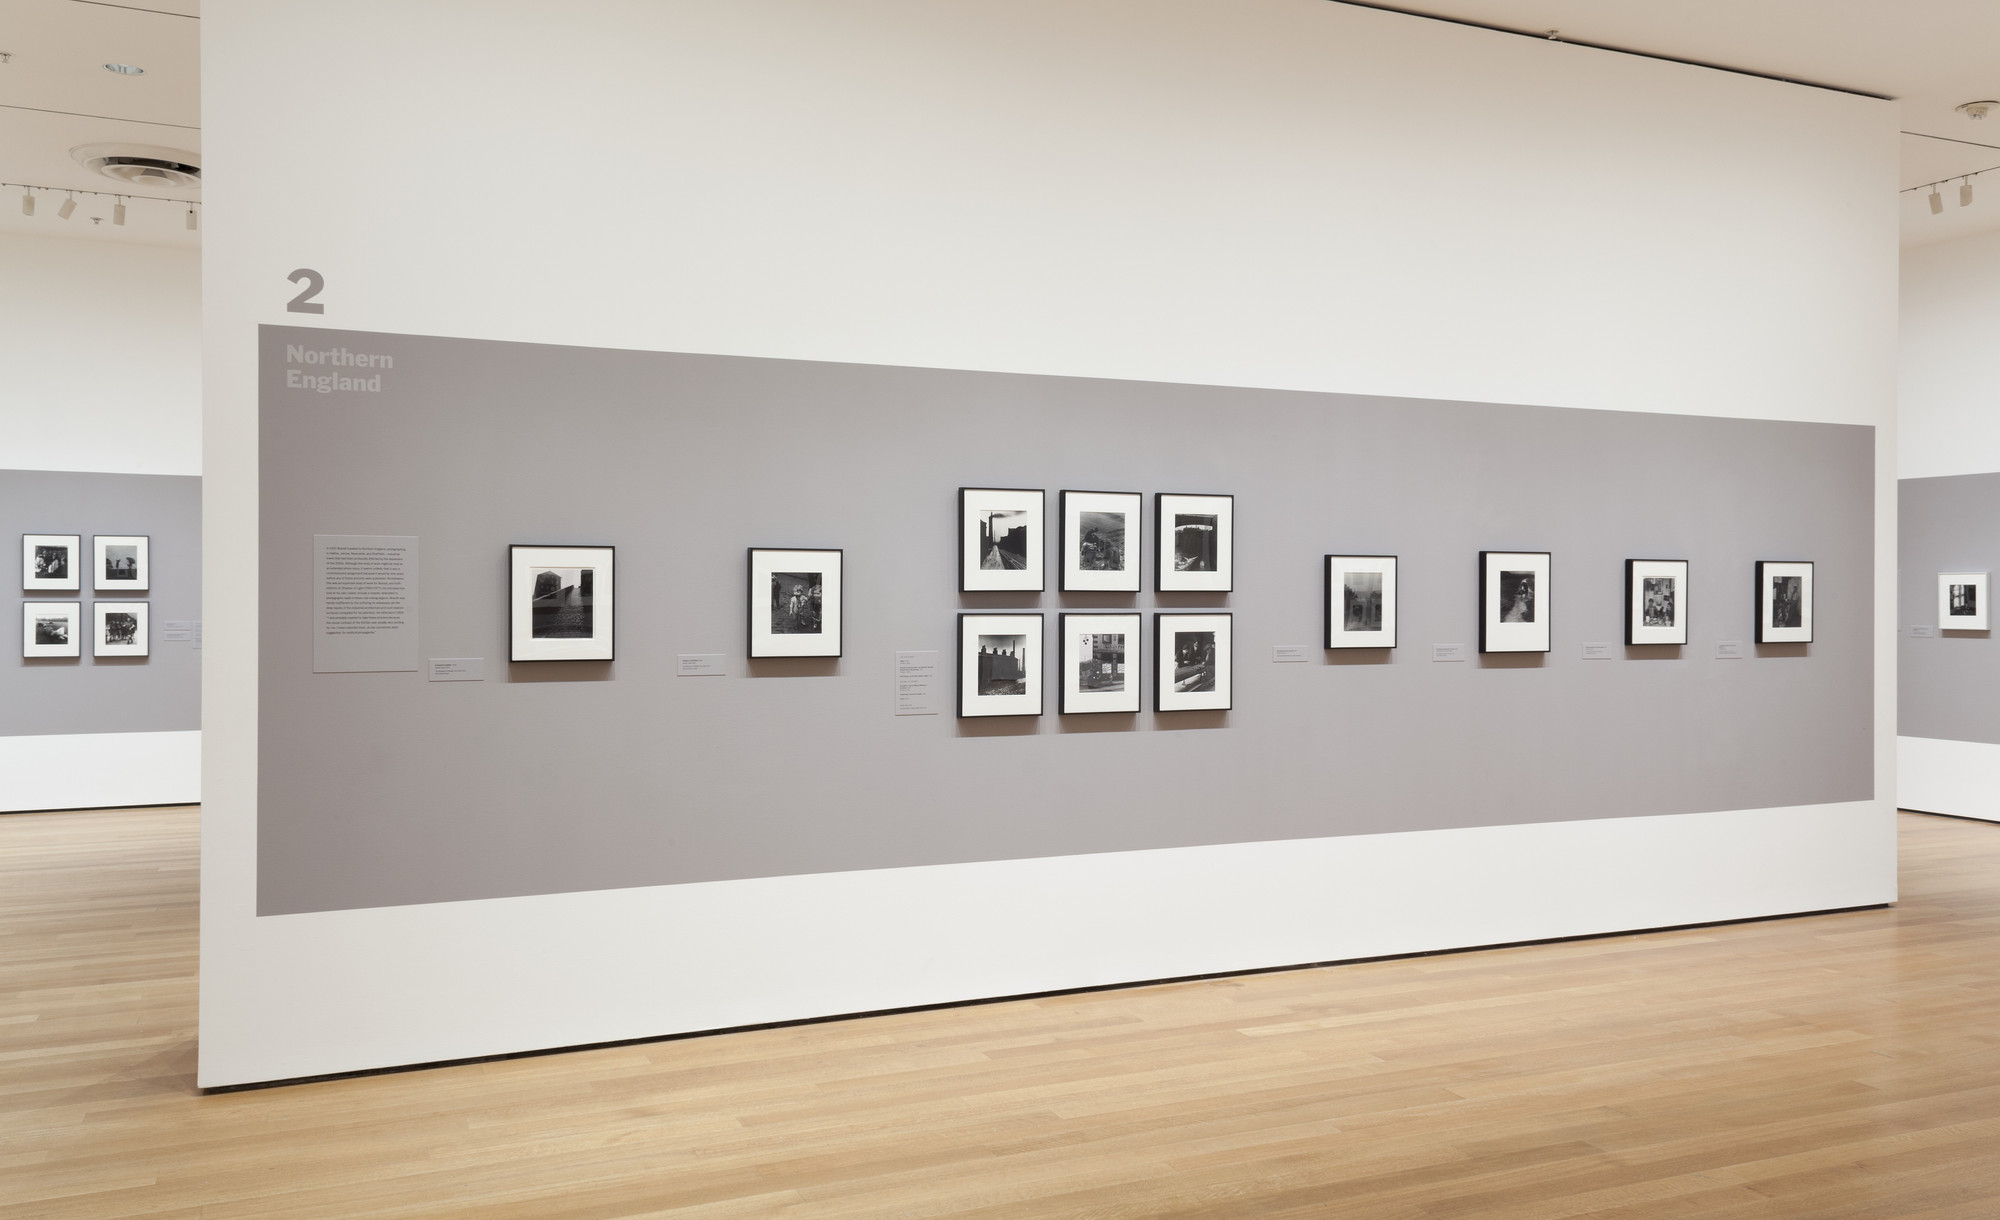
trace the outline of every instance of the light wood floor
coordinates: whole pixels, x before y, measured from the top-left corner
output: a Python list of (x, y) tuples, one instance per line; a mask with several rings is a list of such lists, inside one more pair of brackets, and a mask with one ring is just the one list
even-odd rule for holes
[(1901, 819), (1903, 900), (1898, 908), (1096, 993), (665, 1042), (209, 1096), (194, 1092), (197, 815), (188, 809), (0, 816), (0, 1217), (630, 1217), (1129, 1216), (1556, 1217), (2000, 1217), (2000, 826), (1907, 815)]

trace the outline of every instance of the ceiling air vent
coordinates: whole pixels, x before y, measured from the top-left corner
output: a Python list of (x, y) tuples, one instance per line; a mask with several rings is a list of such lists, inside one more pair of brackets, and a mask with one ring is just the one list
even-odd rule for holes
[(91, 144), (72, 149), (71, 154), (79, 163), (106, 176), (136, 187), (195, 189), (199, 187), (201, 172), (198, 155), (185, 150), (139, 144)]

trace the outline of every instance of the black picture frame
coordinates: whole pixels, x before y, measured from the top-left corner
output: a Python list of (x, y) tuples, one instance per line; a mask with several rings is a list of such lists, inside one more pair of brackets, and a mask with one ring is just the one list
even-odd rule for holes
[[(1045, 661), (1041, 654), (1046, 642), (1045, 615), (1038, 611), (1020, 612), (962, 612), (958, 615), (957, 652), (955, 659), (957, 717), (961, 719), (1036, 717), (1044, 715), (1046, 710)], [(1021, 631), (1007, 631), (1002, 634), (1026, 634), (1031, 621), (1034, 640), (1028, 657), (1020, 661), (1020, 678), (1025, 686), (1032, 686), (1032, 706), (1026, 701), (1027, 689), (1022, 692), (1023, 704), (987, 708), (968, 701), (967, 670), (973, 668), (975, 685), (982, 680), (977, 676), (978, 654), (968, 650), (968, 630), (977, 633), (980, 625), (1021, 627)], [(979, 694), (979, 698), (997, 697)]]
[[(1065, 489), (1059, 492), (1058, 529), (1060, 552), (1058, 556), (1058, 588), (1060, 592), (1125, 593), (1141, 592), (1144, 545), (1144, 494), (1137, 492)], [(1072, 586), (1070, 570), (1072, 557), (1079, 553), (1083, 540), (1072, 535), (1070, 520), (1070, 500), (1071, 496), (1112, 497), (1130, 501), (1130, 518), (1124, 531), (1122, 547), (1127, 566), (1119, 572), (1121, 579), (1114, 581), (1086, 581), (1080, 577)]]
[[(1154, 612), (1153, 709), (1156, 713), (1191, 711), (1227, 711), (1233, 709), (1233, 614), (1225, 611), (1196, 611), (1192, 612)], [(1210, 656), (1212, 687), (1208, 692), (1183, 692), (1178, 689), (1182, 665), (1167, 652), (1178, 647), (1175, 637), (1181, 630), (1181, 620), (1201, 620), (1223, 637)]]
[[(1156, 492), (1154, 510), (1155, 554), (1155, 592), (1233, 593), (1234, 547), (1234, 495), (1219, 493), (1177, 493)], [(1213, 567), (1195, 571), (1179, 568), (1175, 558), (1181, 549), (1179, 534), (1182, 527), (1169, 517), (1170, 509), (1177, 517), (1183, 507), (1213, 507), (1217, 518), (1209, 543)], [(1215, 502), (1210, 504), (1190, 503), (1184, 506), (1176, 501)]]
[[(82, 535), (23, 533), (22, 538), (22, 590), (31, 593), (81, 593), (85, 587), (82, 578), (83, 570), (89, 561), (85, 556)], [(64, 552), (62, 560), (63, 569), (61, 576), (42, 576), (37, 573), (40, 547), (52, 550), (59, 548)]]
[[(958, 541), (959, 591), (963, 593), (1000, 592), (1043, 592), (1046, 588), (1046, 489), (967, 487), (958, 488)], [(973, 540), (971, 512), (999, 511), (973, 507), (970, 502), (974, 497), (996, 498), (1022, 496), (1020, 508), (1013, 510), (1029, 513), (1034, 517), (1031, 525), (1025, 525), (1022, 551), (1023, 567), (988, 569), (974, 566), (982, 546)], [(1028, 574), (1010, 579), (1005, 573), (1019, 571)], [(983, 577), (974, 573), (991, 573)]]
[[(1552, 552), (1516, 550), (1481, 550), (1478, 561), (1479, 612), (1478, 650), (1482, 654), (1515, 653), (1519, 654), (1548, 653), (1553, 649), (1552, 606), (1553, 563)], [(1497, 602), (1493, 587), (1491, 562), (1507, 557), (1540, 558), (1543, 580), (1530, 593), (1535, 602), (1535, 618), (1531, 621), (1540, 637), (1539, 646), (1497, 641), (1491, 628), (1521, 625), (1501, 622), (1499, 616), (1504, 613)]]
[[(1790, 560), (1784, 561), (1758, 560), (1755, 565), (1753, 608), (1755, 620), (1755, 642), (1760, 645), (1788, 643), (1809, 644), (1815, 641), (1815, 565), (1813, 561)], [(1768, 578), (1781, 575), (1802, 575), (1804, 579), (1801, 589), (1801, 626), (1797, 628), (1779, 628), (1768, 620), (1764, 595)], [(1770, 570), (1777, 568), (1804, 568), (1804, 573), (1781, 573)]]
[[(1688, 643), (1691, 618), (1691, 602), (1688, 596), (1691, 577), (1691, 563), (1687, 560), (1629, 558), (1625, 561), (1624, 642), (1627, 646), (1685, 647)], [(1679, 639), (1638, 639), (1640, 628), (1637, 624), (1642, 595), (1640, 584), (1644, 578), (1638, 569), (1641, 564), (1679, 565), (1676, 589), (1676, 618), (1675, 629)]]
[[(844, 548), (756, 547), (746, 549), (746, 657), (753, 659), (791, 658), (839, 658), (844, 655)], [(830, 566), (822, 570), (821, 603), (817, 609), (822, 629), (816, 633), (824, 645), (830, 636), (831, 650), (786, 650), (774, 648), (772, 642), (785, 637), (784, 633), (758, 631), (760, 556), (807, 555), (832, 557)], [(832, 571), (834, 587), (831, 598), (826, 595), (824, 574)], [(833, 611), (830, 631), (826, 629), (825, 610), (829, 602)]]
[[(1137, 714), (1142, 706), (1141, 667), (1144, 654), (1144, 614), (1136, 610), (1064, 612), (1058, 615), (1058, 712), (1063, 715)], [(1082, 701), (1098, 693), (1079, 690), (1073, 706), (1070, 678), (1078, 669), (1081, 659), (1073, 654), (1071, 619), (1116, 619), (1125, 628), (1124, 677), (1126, 699), (1118, 701), (1129, 706), (1096, 707), (1083, 705)]]
[[(509, 663), (608, 662), (616, 660), (617, 597), (616, 588), (615, 546), (608, 544), (510, 544), (508, 551)], [(592, 634), (589, 647), (575, 647), (544, 637), (540, 645), (534, 643), (532, 620), (535, 599), (532, 584), (525, 593), (520, 586), (520, 557), (522, 551), (592, 552)], [(600, 606), (598, 600), (602, 595), (594, 572), (600, 566), (610, 573), (611, 596)], [(601, 609), (610, 621), (600, 640), (596, 632), (597, 612)], [(579, 564), (555, 564), (545, 561), (541, 566), (585, 566)]]
[[(1389, 554), (1377, 555), (1346, 553), (1334, 553), (1323, 556), (1322, 573), (1323, 577), (1322, 646), (1323, 650), (1392, 649), (1398, 647), (1400, 556)], [(1387, 642), (1366, 642), (1337, 639), (1334, 629), (1337, 608), (1344, 611), (1344, 582), (1336, 588), (1336, 574), (1338, 561), (1372, 561), (1385, 563), (1386, 587), (1380, 612), (1383, 618), (1382, 633)]]

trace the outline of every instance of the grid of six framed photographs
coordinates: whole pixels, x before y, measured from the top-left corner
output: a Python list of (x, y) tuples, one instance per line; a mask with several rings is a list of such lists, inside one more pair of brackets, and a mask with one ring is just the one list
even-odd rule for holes
[[(130, 597), (150, 590), (150, 537), (145, 535), (95, 535), (90, 552), (91, 590), (98, 595), (90, 617), (93, 658), (142, 658), (150, 655), (149, 601)], [(82, 535), (23, 534), (22, 545), (23, 590), (28, 593), (77, 592), (83, 589), (84, 553)], [(82, 601), (23, 601), (23, 659), (80, 658), (86, 620)]]

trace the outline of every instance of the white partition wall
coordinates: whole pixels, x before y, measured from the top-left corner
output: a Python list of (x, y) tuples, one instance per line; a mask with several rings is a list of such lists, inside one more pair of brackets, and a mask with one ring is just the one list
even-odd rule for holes
[(1987, 632), (1956, 632), (1938, 618), (1935, 594), (1938, 573), (2000, 569), (2000, 454), (2000, 410), (1995, 410), (2000, 358), (1992, 339), (2000, 322), (2000, 231), (1906, 249), (1902, 262), (1898, 426), (1903, 440), (1899, 470), (1904, 511), (1901, 548), (1908, 556), (1901, 573), (1898, 622), (1900, 731), (1897, 801), (1904, 808), (2000, 822), (2000, 723), (1984, 708), (1993, 679), (2000, 674), (2000, 647)]
[[(204, 6), (207, 553), (207, 627), (201, 1083), (212, 1086), (1091, 984), (1885, 902), (1894, 899), (1895, 109), (1868, 99), (1310, 0), (1209, 3), (787, 3), (525, 6), (216, 0)], [(1872, 680), (1850, 698), (1872, 727), (1873, 783), (1832, 802), (1490, 826), (773, 876), (259, 916), (259, 631), (259, 441), (258, 326), (307, 326), (520, 342), (1852, 425), (1874, 428), (1873, 605), (1852, 608), (1873, 642)], [(859, 479), (961, 481), (958, 471), (904, 471), (884, 438), (843, 456)], [(323, 315), (287, 312), (298, 267), (324, 276)], [(394, 535), (403, 526), (359, 510), (307, 532)], [(892, 655), (842, 657), (842, 673), (878, 674), (886, 717)], [(745, 461), (693, 441), (658, 467)], [(1254, 503), (1242, 499), (1236, 546), (1253, 563)]]
[[(0, 549), (11, 572), (23, 532), (124, 532), (160, 534), (168, 592), (155, 617), (198, 618), (201, 443), (201, 283), (198, 251), (65, 237), (0, 233)], [(3, 616), (9, 651), (0, 674), (0, 811), (193, 802), (200, 796), (199, 655), (191, 641), (160, 645), (145, 662), (123, 661), (98, 669), (87, 655), (72, 662), (25, 666), (14, 643), (19, 603), (10, 601)]]

